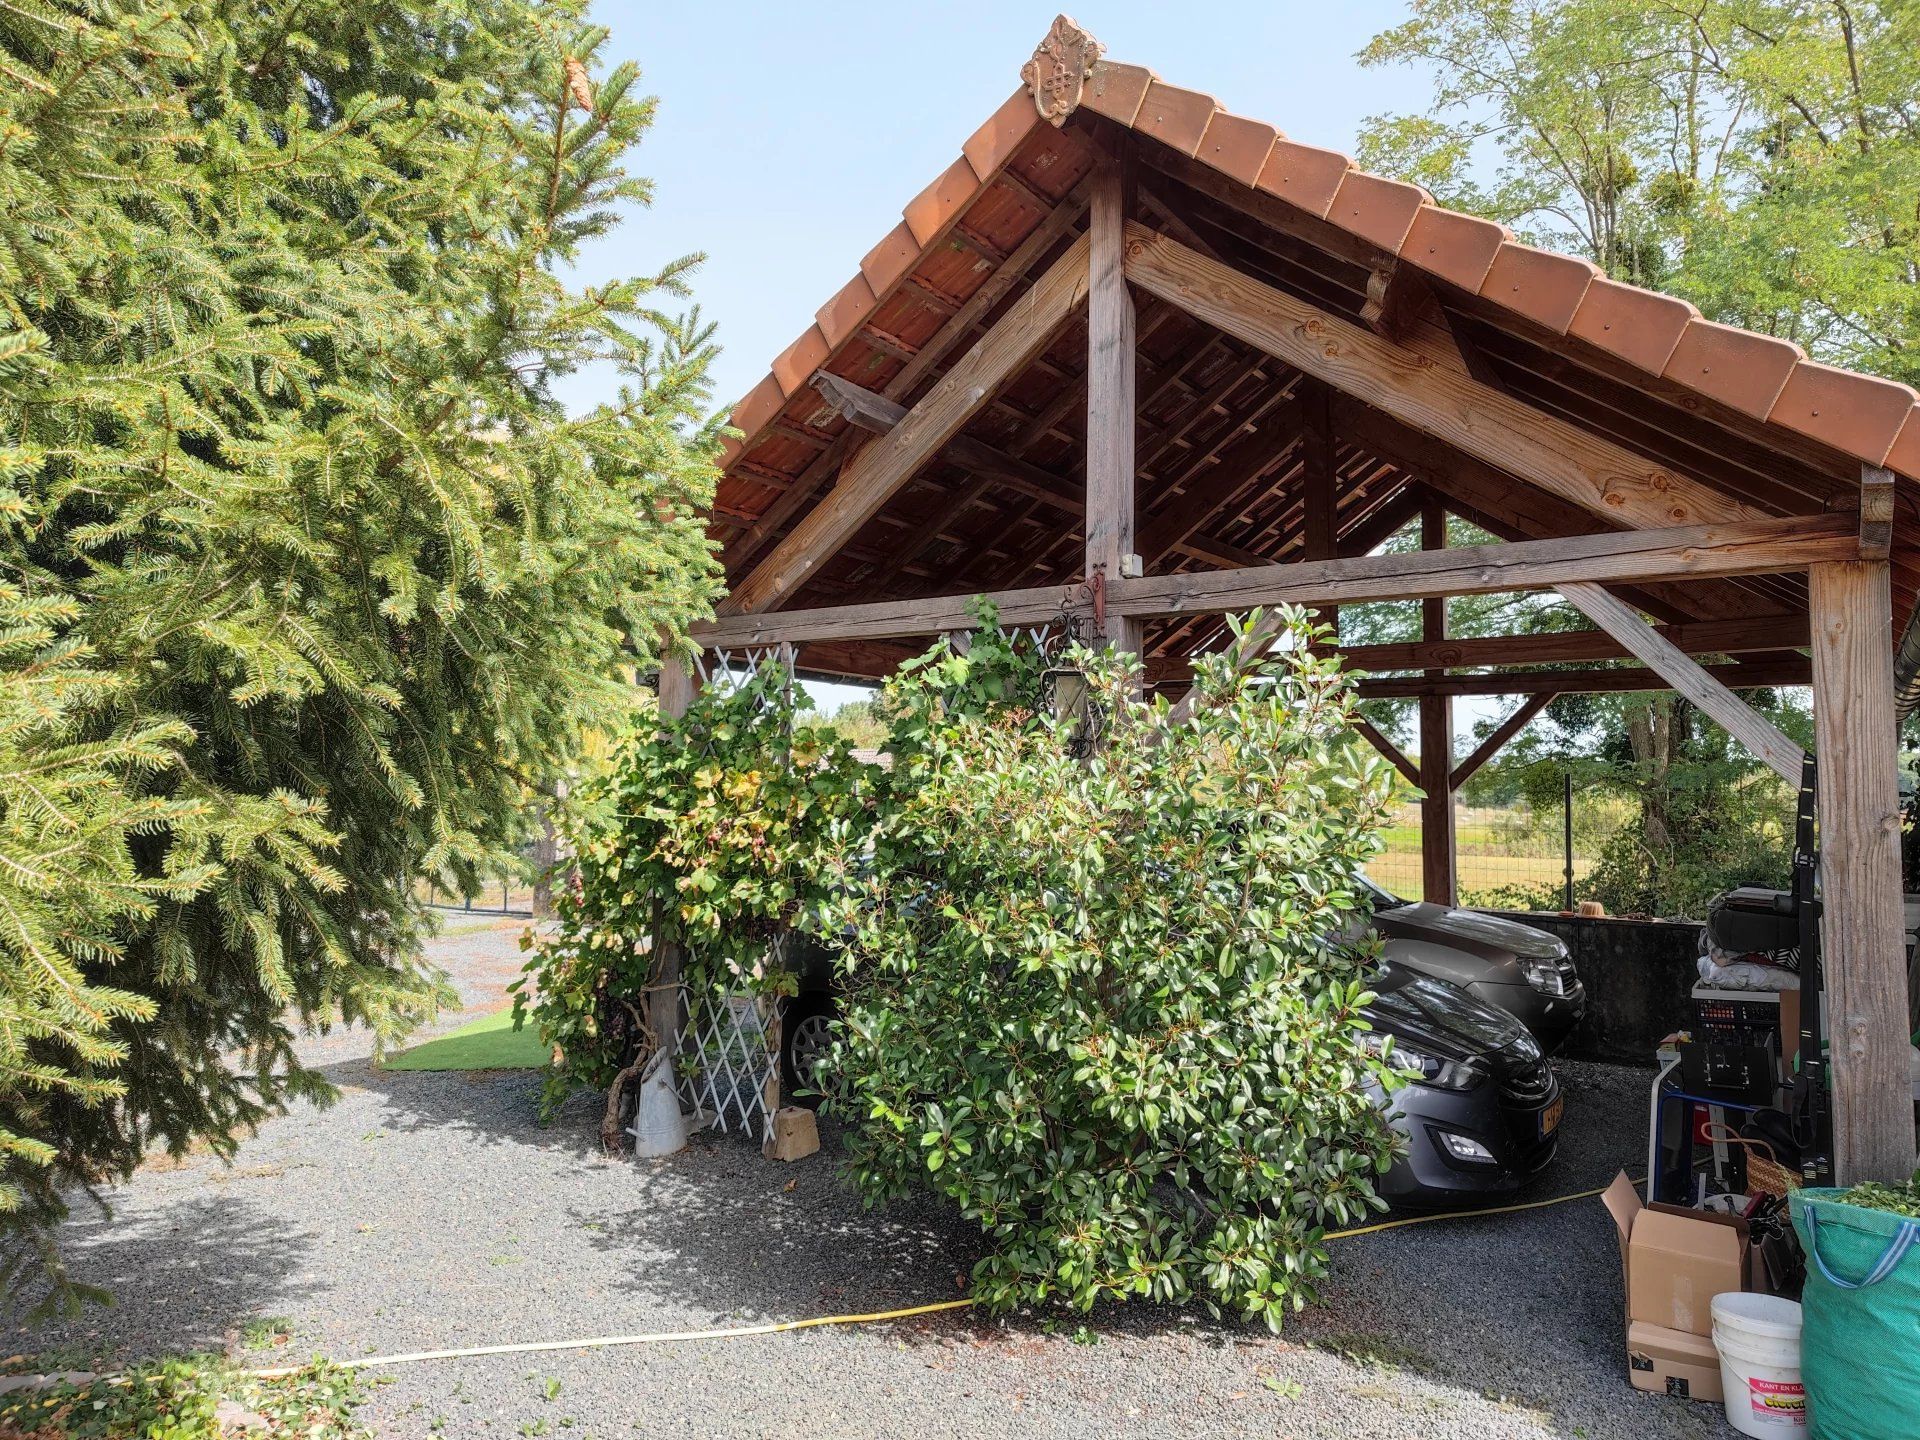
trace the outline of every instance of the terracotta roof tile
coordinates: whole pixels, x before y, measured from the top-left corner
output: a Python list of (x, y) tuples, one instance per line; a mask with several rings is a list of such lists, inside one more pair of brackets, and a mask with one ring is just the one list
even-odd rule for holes
[(877, 296), (883, 296), (912, 269), (919, 259), (921, 249), (906, 224), (902, 223), (891, 231), (862, 258), (860, 270)]
[(1794, 367), (1768, 418), (1848, 453), (1879, 464), (1891, 448), (1920, 396), (1907, 385), (1805, 360)]
[(1804, 357), (1798, 346), (1726, 325), (1695, 318), (1687, 325), (1663, 373), (1670, 379), (1755, 418), (1765, 420), (1795, 364)]
[(1920, 479), (1920, 407), (1916, 407), (1908, 416), (1883, 462), (1886, 466), (1907, 477)]
[(1086, 108), (1131, 128), (1155, 75), (1146, 68), (1101, 60), (1095, 64), (1085, 86), (1083, 102)]
[(903, 212), (904, 219), (918, 249), (927, 246), (959, 216), (981, 190), (981, 183), (970, 162), (963, 156), (954, 161), (945, 171), (908, 203)]
[(1428, 204), (1418, 211), (1399, 251), (1402, 258), (1477, 295), (1500, 246), (1512, 237), (1505, 227), (1493, 222)]
[(1288, 201), (1309, 214), (1324, 219), (1351, 166), (1351, 158), (1341, 153), (1300, 144), (1278, 137), (1257, 180), (1257, 187)]
[(1398, 254), (1414, 218), (1422, 206), (1431, 204), (1431, 197), (1420, 187), (1372, 175), (1358, 169), (1347, 172), (1325, 217), (1392, 254)]
[(1150, 86), (1132, 126), (1137, 132), (1151, 136), (1187, 156), (1194, 155), (1213, 116), (1221, 108), (1212, 96), (1169, 85), (1156, 78)]
[(1029, 92), (1022, 86), (962, 145), (963, 154), (982, 183), (992, 179), (1013, 157), (1032, 130), (1042, 122)]
[(1257, 182), (1278, 134), (1274, 127), (1220, 110), (1214, 112), (1195, 154), (1197, 158), (1243, 184), (1251, 186)]
[(865, 317), (875, 308), (877, 297), (864, 275), (857, 274), (817, 311), (815, 319), (829, 346), (835, 348), (856, 329)]
[(1662, 375), (1687, 325), (1698, 318), (1698, 311), (1689, 302), (1599, 276), (1588, 289), (1566, 332), (1655, 375)]
[(723, 437), (714, 462), (717, 470), (724, 474), (745, 451), (745, 442), (728, 434)]
[(1509, 241), (1500, 247), (1479, 292), (1557, 333), (1565, 333), (1587, 291), (1600, 270), (1590, 262)]
[(830, 354), (831, 347), (818, 324), (810, 326), (784, 351), (771, 363), (772, 376), (788, 397), (805, 387), (809, 379)]
[(770, 374), (765, 376), (737, 402), (731, 414), (729, 423), (743, 433), (745, 442), (749, 443), (783, 408), (786, 393), (775, 378)]

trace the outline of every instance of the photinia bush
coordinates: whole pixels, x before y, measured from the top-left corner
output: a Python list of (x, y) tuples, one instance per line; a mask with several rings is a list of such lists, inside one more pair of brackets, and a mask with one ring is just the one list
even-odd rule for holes
[(1353, 693), (1336, 660), (1311, 649), (1325, 635), (1292, 612), (1277, 651), (1261, 657), (1243, 628), (1234, 653), (1197, 660), (1193, 721), (1173, 724), (1166, 702), (1141, 703), (1137, 664), (1080, 649), (1067, 660), (1087, 676), (1100, 732), (1086, 758), (1087, 719), (1053, 716), (1038, 660), (985, 627), (964, 656), (941, 645), (897, 676), (882, 697), (895, 757), (867, 826), (843, 825), (826, 923), (843, 937), (844, 1001), (832, 1067), (852, 1178), (872, 1203), (922, 1186), (947, 1197), (984, 1229), (992, 1250), (974, 1271), (974, 1297), (991, 1307), (1059, 1298), (1083, 1309), (1108, 1296), (1201, 1302), (1269, 1320), (1307, 1302), (1326, 1263), (1323, 1230), (1381, 1207), (1373, 1183), (1391, 1161), (1391, 1135), (1365, 1087), (1396, 1079), (1362, 1044), (1371, 953), (1357, 942), (1357, 870), (1373, 854), (1391, 783), (1387, 765), (1350, 730)]

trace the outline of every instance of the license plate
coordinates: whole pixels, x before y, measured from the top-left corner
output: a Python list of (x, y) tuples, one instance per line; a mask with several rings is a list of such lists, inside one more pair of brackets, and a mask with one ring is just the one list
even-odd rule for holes
[(1560, 1095), (1541, 1112), (1540, 1121), (1540, 1134), (1543, 1139), (1553, 1134), (1556, 1130), (1564, 1113), (1565, 1097)]

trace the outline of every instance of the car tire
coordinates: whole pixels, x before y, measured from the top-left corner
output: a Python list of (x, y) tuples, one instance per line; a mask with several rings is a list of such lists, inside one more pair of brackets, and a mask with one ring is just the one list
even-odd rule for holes
[(816, 1111), (825, 1097), (826, 1086), (816, 1071), (817, 1061), (831, 1042), (831, 1028), (838, 1017), (837, 1003), (829, 993), (812, 991), (787, 999), (782, 1016), (780, 1058), (783, 1102)]

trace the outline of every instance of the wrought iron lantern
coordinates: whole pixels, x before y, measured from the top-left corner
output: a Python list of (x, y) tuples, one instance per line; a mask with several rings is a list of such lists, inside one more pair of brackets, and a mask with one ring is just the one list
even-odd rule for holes
[(1067, 752), (1076, 759), (1088, 758), (1096, 748), (1105, 718), (1101, 707), (1094, 699), (1087, 675), (1068, 660), (1069, 654), (1082, 638), (1078, 617), (1064, 606), (1054, 623), (1044, 649), (1048, 664), (1041, 677), (1041, 705), (1059, 721), (1073, 724), (1067, 739)]

